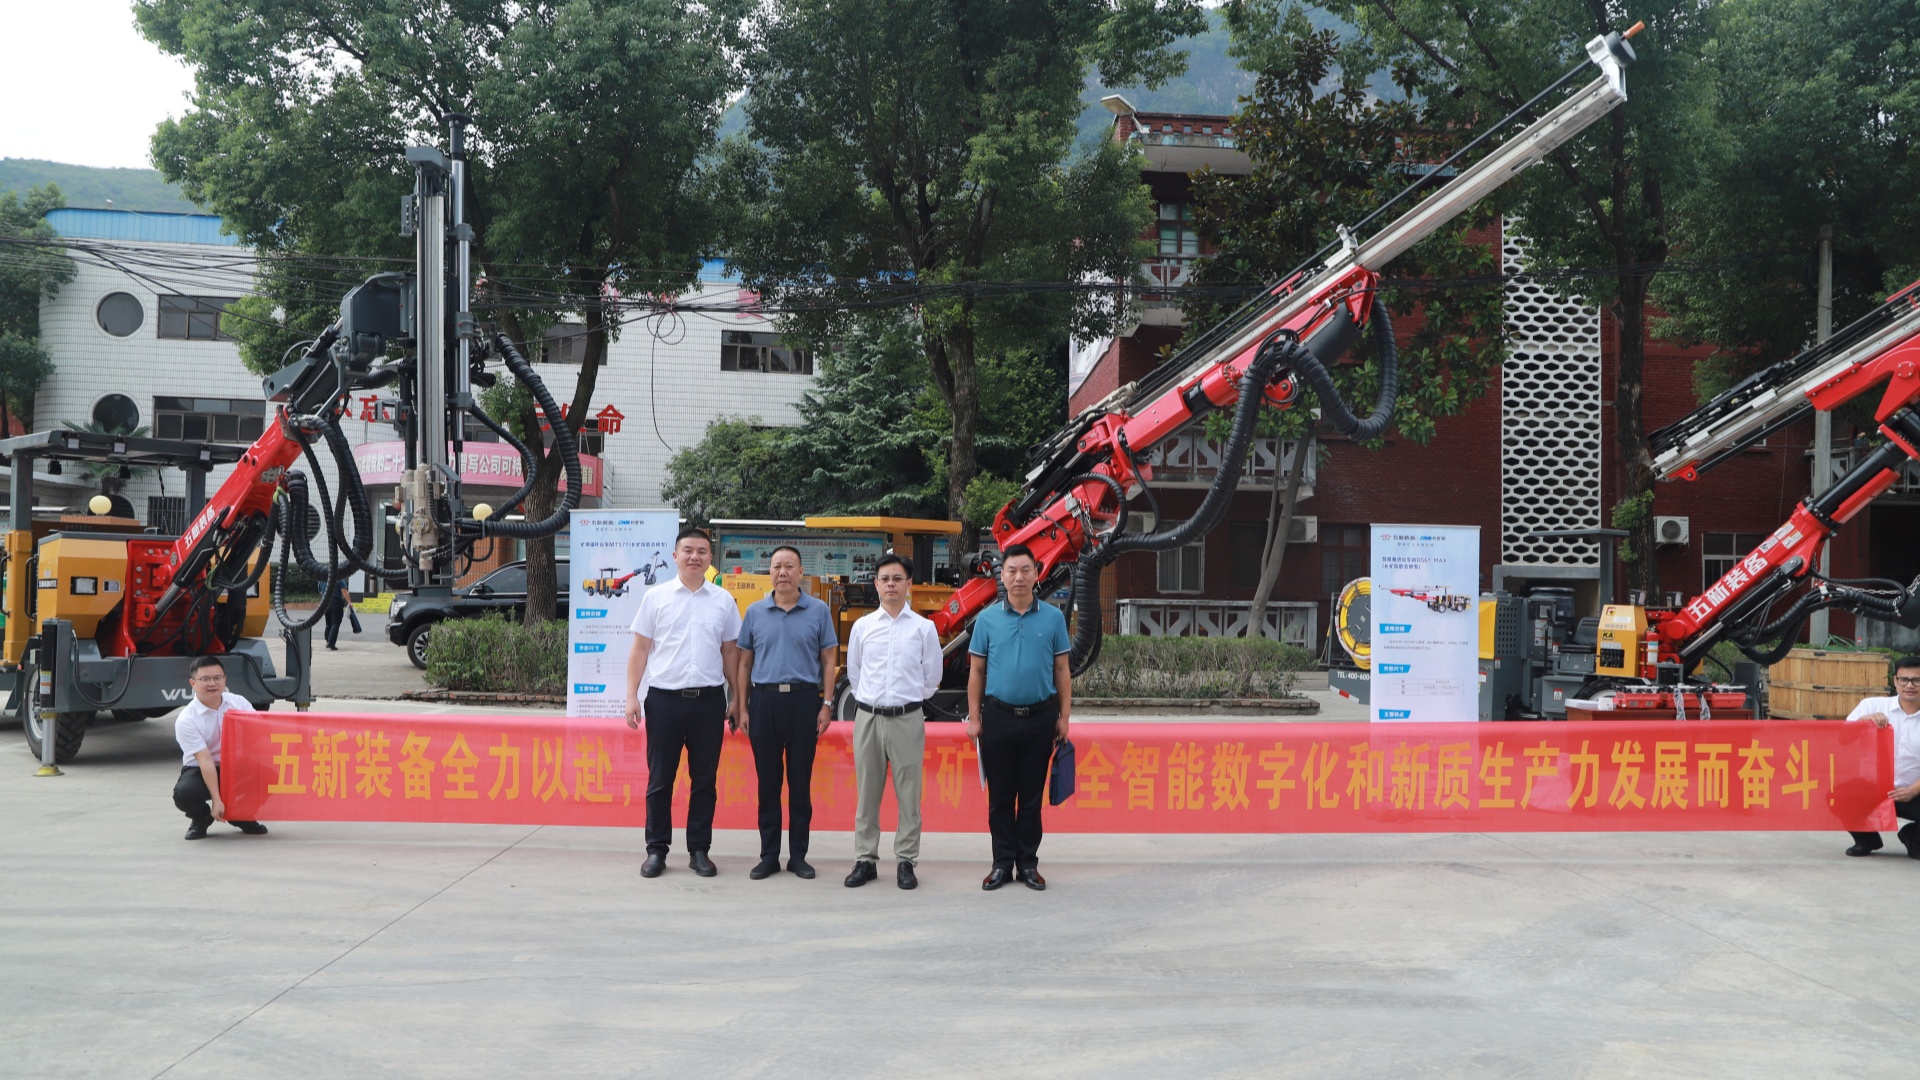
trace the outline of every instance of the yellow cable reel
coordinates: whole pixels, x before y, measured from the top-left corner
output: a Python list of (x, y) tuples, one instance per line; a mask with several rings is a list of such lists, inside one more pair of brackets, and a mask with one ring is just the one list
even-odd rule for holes
[(1339, 641), (1358, 667), (1370, 671), (1370, 636), (1371, 632), (1370, 613), (1371, 581), (1366, 576), (1350, 581), (1342, 590), (1336, 602), (1333, 616)]

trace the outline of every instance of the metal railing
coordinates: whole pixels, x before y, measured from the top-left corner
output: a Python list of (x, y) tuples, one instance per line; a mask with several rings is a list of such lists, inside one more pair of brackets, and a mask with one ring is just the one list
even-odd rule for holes
[[(1208, 439), (1200, 430), (1189, 430), (1167, 439), (1158, 446), (1152, 459), (1153, 481), (1156, 486), (1208, 485), (1217, 474), (1224, 452), (1221, 443)], [(1277, 480), (1284, 480), (1287, 475), (1282, 463), (1290, 464), (1296, 449), (1296, 440), (1281, 441), (1275, 437), (1258, 437), (1253, 440), (1240, 481), (1240, 487), (1266, 489)], [(1303, 469), (1302, 482), (1308, 495), (1317, 477), (1316, 455), (1310, 443)]]
[[(1153, 636), (1245, 637), (1251, 606), (1249, 602), (1169, 598), (1129, 598), (1116, 601), (1119, 633)], [(1270, 601), (1266, 607), (1264, 629), (1266, 637), (1311, 649), (1316, 641), (1317, 604), (1310, 602)]]

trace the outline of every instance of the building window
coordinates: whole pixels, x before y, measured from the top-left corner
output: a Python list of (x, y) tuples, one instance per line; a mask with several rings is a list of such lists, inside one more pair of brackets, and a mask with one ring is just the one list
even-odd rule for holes
[(254, 442), (264, 431), (265, 402), (240, 399), (212, 399), (169, 397), (155, 397), (153, 408), (155, 436), (164, 439), (181, 439), (189, 441)]
[(102, 397), (94, 404), (91, 414), (92, 421), (101, 431), (113, 433), (126, 434), (134, 432), (140, 425), (140, 412), (132, 399), (123, 394), (113, 393)]
[(187, 524), (187, 499), (182, 496), (148, 496), (147, 525), (166, 535), (177, 536), (184, 532)]
[[(1160, 551), (1158, 557), (1157, 591), (1164, 594), (1196, 594), (1204, 591), (1204, 541)], [(1179, 523), (1169, 523), (1169, 528)]]
[(1199, 238), (1192, 221), (1192, 213), (1190, 205), (1183, 203), (1159, 203), (1158, 237), (1159, 241), (1158, 252), (1163, 257), (1192, 257), (1199, 255)]
[(96, 320), (102, 330), (115, 337), (127, 337), (136, 332), (144, 323), (144, 309), (137, 298), (127, 292), (113, 292), (102, 298), (96, 310)]
[(1229, 549), (1231, 584), (1236, 589), (1253, 589), (1258, 587), (1267, 532), (1265, 522), (1241, 522), (1229, 524)]
[(222, 310), (237, 298), (221, 297), (163, 295), (158, 297), (159, 311), (158, 337), (162, 339), (185, 340), (229, 341), (234, 339), (221, 331)]
[(1703, 591), (1717, 581), (1741, 559), (1764, 541), (1766, 534), (1724, 533), (1707, 532), (1703, 537)]
[(721, 358), (721, 370), (729, 371), (812, 374), (813, 364), (811, 355), (806, 351), (781, 347), (779, 335), (775, 334), (738, 331), (724, 331)]
[(547, 328), (543, 335), (540, 352), (541, 362), (572, 364), (577, 365), (583, 363), (586, 340), (586, 327), (582, 322), (561, 322)]
[(1322, 556), (1322, 592), (1328, 595), (1337, 594), (1349, 581), (1369, 575), (1370, 530), (1366, 525), (1323, 525), (1319, 531)]

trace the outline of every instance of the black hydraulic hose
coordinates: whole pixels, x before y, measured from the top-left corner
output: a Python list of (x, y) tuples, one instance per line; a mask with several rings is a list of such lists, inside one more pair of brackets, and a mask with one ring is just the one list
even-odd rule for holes
[(511, 522), (494, 517), (479, 523), (480, 536), (522, 539), (535, 539), (553, 535), (565, 527), (571, 510), (578, 506), (582, 485), (582, 469), (575, 437), (559, 406), (530, 364), (517, 350), (504, 334), (496, 334), (492, 342), (507, 367), (531, 392), (548, 418), (554, 434), (554, 448), (561, 456), (567, 483), (559, 504), (549, 517), (539, 522)]
[[(272, 578), (270, 605), (281, 625), (290, 630), (308, 629), (317, 624), (324, 615), (326, 598), (339, 586), (334, 563), (322, 564), (314, 559), (306, 533), (307, 515), (311, 512), (307, 499), (306, 476), (291, 471), (284, 479), (285, 497), (280, 504), (282, 541), (279, 571)], [(322, 602), (305, 621), (295, 620), (287, 611), (284, 601), (284, 586), (290, 554), (296, 560), (302, 570), (317, 581), (325, 578), (321, 593)], [(324, 477), (316, 475), (323, 501), (327, 498)], [(318, 470), (318, 463), (308, 446), (308, 456)]]
[(530, 449), (513, 434), (509, 428), (490, 417), (476, 402), (468, 407), (467, 412), (517, 451), (522, 460), (525, 481), (521, 488), (495, 510), (495, 514), (503, 516), (518, 507), (534, 486), (538, 463)]
[[(330, 521), (334, 540), (333, 549), (345, 556), (349, 566), (385, 581), (404, 580), (408, 575), (405, 569), (389, 569), (370, 562), (374, 530), (370, 503), (349, 443), (336, 422), (328, 421), (322, 425), (322, 433), (334, 458), (342, 486), (341, 498), (352, 515), (352, 543), (344, 542), (346, 531), (342, 504), (335, 503)], [(308, 446), (308, 455), (317, 472), (319, 466)]]
[(1376, 294), (1372, 301), (1371, 316), (1380, 366), (1380, 385), (1373, 413), (1364, 420), (1355, 417), (1339, 394), (1325, 365), (1309, 351), (1302, 349), (1303, 357), (1289, 362), (1306, 378), (1314, 390), (1322, 409), (1322, 416), (1355, 442), (1369, 441), (1383, 433), (1391, 422), (1397, 396), (1397, 347), (1394, 337), (1391, 315), (1385, 302)]

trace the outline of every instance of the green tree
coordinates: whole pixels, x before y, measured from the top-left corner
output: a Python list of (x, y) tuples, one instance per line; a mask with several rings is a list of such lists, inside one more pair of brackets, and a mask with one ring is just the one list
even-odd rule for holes
[(717, 518), (786, 518), (799, 512), (792, 494), (793, 465), (785, 449), (785, 429), (765, 425), (760, 417), (724, 416), (711, 420), (700, 442), (676, 452), (668, 463), (661, 496), (680, 510), (690, 522), (704, 526)]
[[(1649, 289), (1670, 256), (1674, 206), (1691, 182), (1698, 144), (1699, 83), (1693, 68), (1707, 31), (1708, 5), (1692, 0), (1647, 0), (1622, 19), (1622, 8), (1599, 0), (1484, 0), (1468, 6), (1449, 0), (1329, 0), (1324, 6), (1354, 23), (1362, 33), (1350, 53), (1362, 66), (1400, 66), (1435, 121), (1470, 130), (1514, 110), (1585, 57), (1584, 44), (1594, 36), (1626, 28), (1622, 22), (1640, 18), (1648, 29), (1632, 42), (1641, 59), (1629, 76), (1630, 100), (1502, 190), (1504, 202), (1530, 240), (1535, 268), (1542, 274), (1584, 272), (1568, 286), (1610, 310), (1618, 330), (1613, 420), (1625, 479), (1619, 502), (1628, 502), (1652, 490), (1653, 477), (1643, 401)], [(1658, 594), (1657, 560), (1639, 557), (1629, 564), (1633, 587)], [(1630, 545), (1639, 552), (1654, 551), (1653, 520), (1637, 522)]]
[[(1196, 224), (1216, 249), (1197, 263), (1186, 305), (1190, 333), (1202, 332), (1218, 318), (1220, 289), (1269, 281), (1307, 260), (1337, 235), (1335, 227), (1356, 222), (1410, 182), (1417, 166), (1445, 159), (1454, 135), (1405, 98), (1385, 100), (1368, 90), (1375, 73), (1346, 60), (1335, 30), (1318, 28), (1299, 7), (1243, 2), (1225, 9), (1235, 54), (1261, 65), (1253, 92), (1234, 119), (1234, 129), (1254, 168), (1245, 175), (1199, 174), (1195, 182)], [(1486, 206), (1427, 240), (1386, 269), (1399, 285), (1384, 290), (1389, 307), (1401, 314), (1419, 313), (1416, 332), (1400, 348), (1395, 427), (1402, 437), (1423, 443), (1432, 438), (1438, 418), (1454, 415), (1483, 393), (1504, 353), (1500, 291), (1491, 285), (1425, 288), (1420, 280), (1486, 281), (1495, 270), (1494, 252), (1468, 235), (1491, 219), (1492, 209)], [(1270, 494), (1260, 576), (1249, 617), (1249, 634), (1257, 634), (1281, 572), (1314, 423), (1310, 399), (1287, 411), (1265, 410), (1258, 434), (1297, 442), (1284, 485), (1276, 482)], [(1335, 384), (1356, 413), (1365, 413), (1378, 391), (1379, 365), (1370, 340), (1357, 350), (1362, 362), (1333, 367)], [(1224, 437), (1227, 415), (1209, 417), (1209, 434)], [(1407, 91), (1411, 76), (1403, 69), (1396, 73)]]
[(23, 197), (11, 191), (0, 192), (0, 244), (4, 244), (5, 257), (0, 259), (0, 437), (10, 430), (14, 415), (31, 427), (35, 393), (55, 369), (50, 356), (39, 342), (41, 304), (56, 297), (61, 286), (72, 280), (76, 270), (72, 261), (55, 247), (56, 235), (44, 219), (46, 212), (66, 205), (60, 188), (50, 183), (31, 189)]
[[(711, 148), (722, 105), (735, 86), (746, 0), (497, 0), (424, 9), (376, 0), (136, 0), (142, 32), (196, 70), (193, 108), (160, 126), (153, 154), (164, 175), (270, 260), (259, 292), (285, 314), (294, 334), (245, 344), (255, 365), (326, 324), (353, 269), (328, 270), (301, 256), (407, 257), (411, 244), (397, 235), (396, 207), (413, 182), (401, 156), (407, 145), (445, 143), (444, 113), (474, 116), (466, 202), (477, 271), (488, 282), (475, 303), (516, 341), (530, 342), (538, 328), (524, 313), (577, 312), (586, 329), (581, 370), (566, 423), (583, 425), (609, 340), (619, 329), (613, 294), (667, 296), (693, 282), (715, 224), (696, 181), (695, 162)], [(555, 586), (551, 539), (529, 543), (529, 623), (549, 617)], [(541, 462), (525, 513), (544, 518), (558, 502), (559, 455), (534, 443)]]
[(1834, 327), (1844, 326), (1920, 275), (1920, 50), (1920, 7), (1909, 0), (1750, 0), (1717, 7), (1702, 61), (1706, 93), (1696, 185), (1680, 200), (1673, 242), (1684, 258), (1707, 272), (1662, 277), (1656, 296), (1673, 318), (1660, 325), (1665, 333), (1722, 346), (1713, 364), (1700, 366), (1699, 390), (1710, 397), (1734, 378), (1799, 351), (1814, 337), (1816, 306), (1814, 262), (1822, 227), (1832, 227)]
[(831, 338), (865, 296), (909, 283), (920, 288), (921, 347), (951, 420), (945, 493), (948, 513), (960, 518), (978, 463), (982, 392), (979, 357), (1039, 352), (1076, 331), (1088, 336), (1118, 315), (1110, 295), (1062, 289), (979, 290), (977, 282), (1075, 282), (1094, 276), (1123, 281), (1134, 277), (1150, 209), (1134, 163), (1112, 143), (1070, 158), (1082, 87), (1091, 68), (1110, 84), (1158, 83), (1180, 71), (1184, 58), (1169, 47), (1176, 37), (1205, 29), (1204, 17), (1193, 0), (959, 0), (946, 4), (901, 4), (872, 0), (775, 0), (761, 8), (762, 28), (751, 57), (748, 139), (730, 140), (714, 175), (741, 203), (729, 233), (729, 258), (762, 294), (815, 309), (792, 320), (809, 339)]

